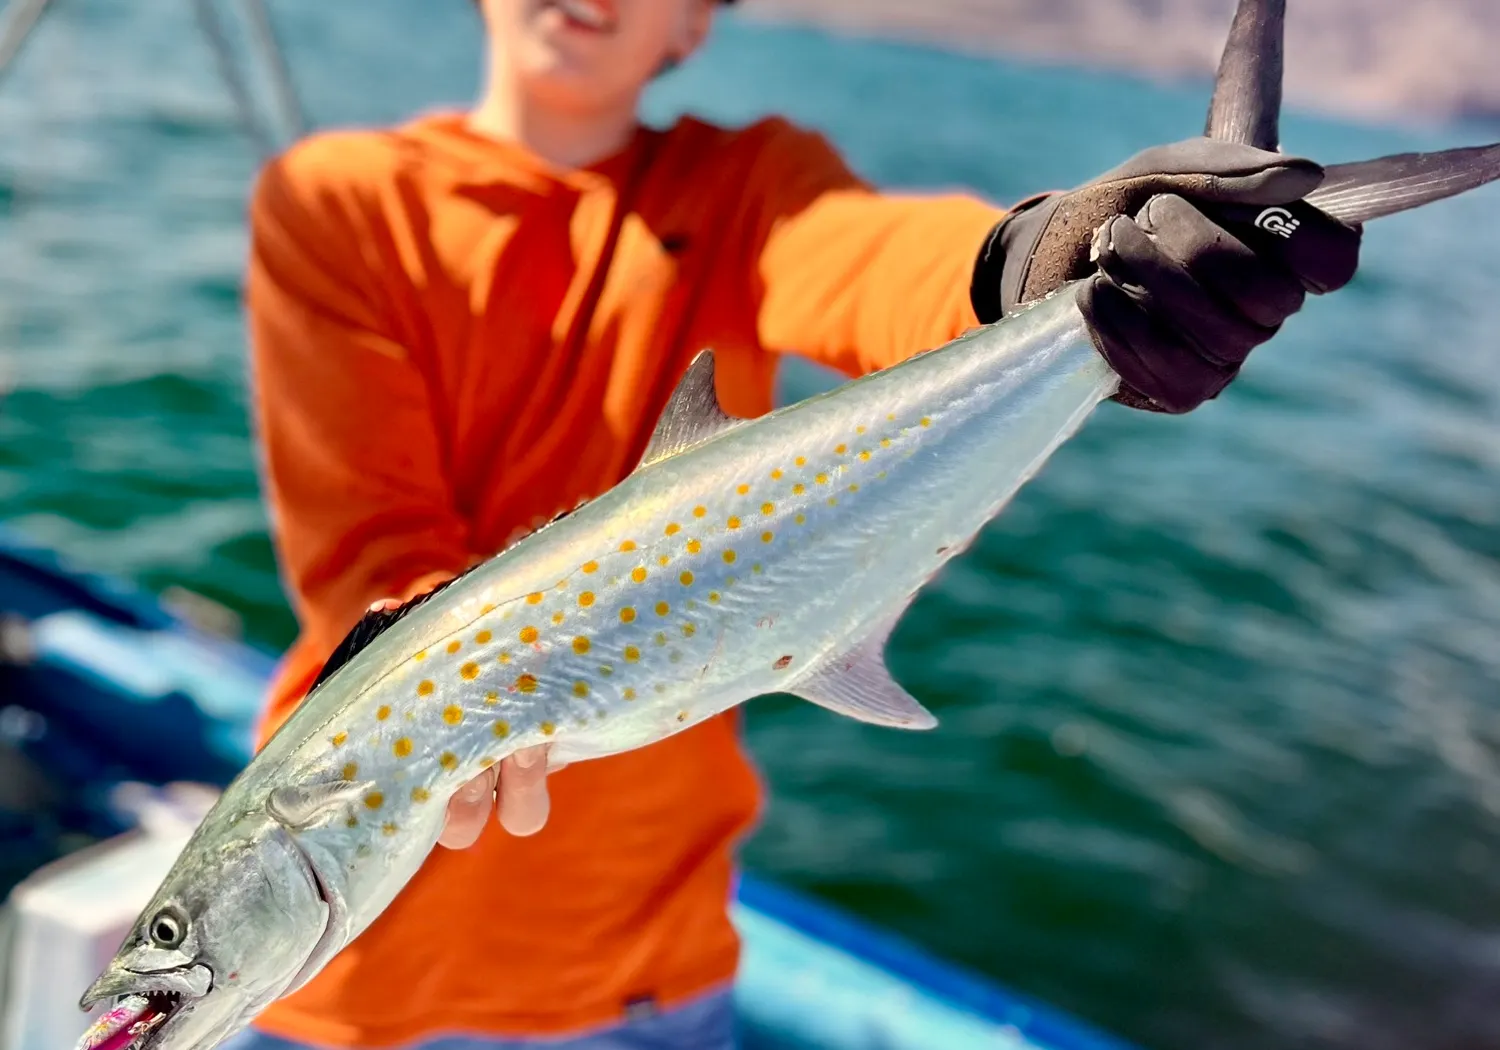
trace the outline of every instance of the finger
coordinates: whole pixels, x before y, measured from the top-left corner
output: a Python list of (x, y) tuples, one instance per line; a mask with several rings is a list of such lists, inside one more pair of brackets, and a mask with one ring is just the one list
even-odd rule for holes
[(1214, 396), (1233, 378), (1236, 370), (1216, 365), (1202, 357), (1196, 350), (1183, 344), (1178, 334), (1158, 322), (1145, 308), (1105, 275), (1099, 274), (1083, 283), (1077, 302), (1088, 323), (1097, 347), (1126, 386), (1153, 400), (1164, 412), (1179, 413), (1188, 411)]
[(1191, 277), (1222, 300), (1233, 304), (1244, 316), (1259, 326), (1272, 329), (1301, 308), (1305, 300), (1305, 288), (1298, 276), (1278, 261), (1263, 257), (1178, 195), (1164, 195), (1149, 200), (1136, 221), (1166, 255), (1184, 262)]
[(373, 612), (390, 611), (400, 608), (402, 603), (397, 599), (393, 598), (383, 598), (369, 604), (368, 610)]
[(504, 759), (500, 767), (498, 820), (509, 834), (523, 837), (535, 834), (545, 825), (551, 810), (546, 781), (548, 769), (546, 744), (520, 750)]
[(1303, 198), (1320, 186), (1325, 176), (1321, 166), (1305, 158), (1261, 150), (1247, 145), (1198, 138), (1153, 147), (1138, 154), (1112, 174), (1114, 178), (1152, 176), (1162, 179), (1164, 183), (1191, 187), (1191, 196), (1204, 200), (1266, 205), (1283, 204)]
[(1095, 245), (1098, 265), (1115, 283), (1123, 288), (1162, 324), (1175, 330), (1181, 343), (1218, 365), (1239, 365), (1253, 348), (1268, 339), (1274, 330), (1262, 328), (1203, 288), (1177, 259), (1170, 257), (1152, 237), (1131, 218), (1119, 217), (1102, 226)]
[(450, 799), (447, 810), (445, 826), (438, 840), (441, 845), (451, 849), (467, 848), (477, 841), (494, 806), (496, 783), (499, 771), (496, 767), (491, 767), (463, 785)]

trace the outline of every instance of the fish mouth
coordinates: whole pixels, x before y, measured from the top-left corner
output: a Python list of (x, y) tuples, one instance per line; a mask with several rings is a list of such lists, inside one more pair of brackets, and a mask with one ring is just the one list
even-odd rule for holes
[(110, 1008), (104, 1012), (78, 1043), (77, 1050), (146, 1050), (157, 1041), (162, 1030), (189, 1000), (183, 992), (151, 989), (112, 997)]

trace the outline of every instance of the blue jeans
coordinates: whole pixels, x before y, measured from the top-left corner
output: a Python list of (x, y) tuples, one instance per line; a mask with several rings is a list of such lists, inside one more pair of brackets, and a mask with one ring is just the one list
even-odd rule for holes
[[(442, 1037), (407, 1046), (402, 1050), (736, 1050), (735, 1019), (732, 992), (724, 989), (666, 1011), (630, 1019), (617, 1026), (583, 1035), (555, 1037), (496, 1038), (477, 1036)], [(262, 1033), (252, 1028), (243, 1031), (222, 1044), (220, 1050), (317, 1050), (311, 1047)]]

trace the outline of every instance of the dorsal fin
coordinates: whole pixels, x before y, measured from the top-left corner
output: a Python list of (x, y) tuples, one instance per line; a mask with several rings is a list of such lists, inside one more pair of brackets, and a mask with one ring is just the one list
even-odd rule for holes
[(1282, 100), (1282, 90), (1286, 0), (1240, 0), (1220, 62), (1205, 132), (1208, 138), (1251, 146), (1270, 151), (1279, 150), (1279, 118)]
[(715, 388), (714, 351), (705, 349), (696, 356), (679, 382), (661, 415), (637, 469), (684, 451), (736, 426), (742, 421), (729, 416), (720, 407)]
[(479, 563), (460, 574), (411, 599), (396, 609), (367, 611), (330, 654), (318, 676), (308, 690), (309, 694), (353, 659), (357, 654), (375, 641), (378, 637), (416, 609), (483, 564)]

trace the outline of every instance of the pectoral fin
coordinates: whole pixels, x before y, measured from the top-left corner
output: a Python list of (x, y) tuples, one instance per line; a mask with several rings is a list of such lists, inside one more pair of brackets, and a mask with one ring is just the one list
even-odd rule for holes
[(373, 784), (339, 780), (305, 785), (292, 785), (274, 789), (267, 798), (267, 810), (271, 817), (290, 831), (300, 831), (316, 826), (344, 813), (367, 793)]
[(894, 680), (885, 665), (883, 651), (889, 630), (882, 630), (856, 647), (823, 662), (805, 678), (790, 688), (791, 693), (830, 710), (867, 723), (906, 729), (928, 729), (937, 726), (937, 718)]

